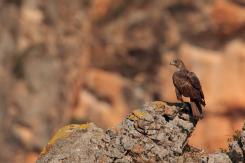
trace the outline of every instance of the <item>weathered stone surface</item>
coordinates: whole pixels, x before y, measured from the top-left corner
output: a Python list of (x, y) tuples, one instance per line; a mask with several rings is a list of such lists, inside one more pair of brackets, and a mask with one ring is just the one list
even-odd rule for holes
[[(190, 105), (186, 105), (186, 103), (171, 103), (156, 101), (144, 105), (140, 110), (136, 110), (125, 118), (121, 125), (115, 128), (104, 131), (93, 124), (73, 125), (69, 125), (64, 127), (57, 132), (50, 141), (48, 145), (44, 148), (38, 159), (37, 163), (48, 163), (69, 162), (73, 163), (84, 162), (124, 162), (128, 163), (133, 162), (159, 162), (194, 163), (198, 162), (207, 163), (240, 163), (244, 162), (244, 145), (245, 131), (237, 132), (232, 138), (227, 152), (223, 151), (211, 154), (207, 154), (202, 150), (192, 147), (188, 145), (188, 139), (195, 128), (197, 121), (193, 119), (190, 113)], [(173, 109), (170, 113), (169, 109)]]
[[(240, 141), (242, 145), (242, 147), (241, 147), (244, 152), (245, 155), (245, 129), (243, 127), (243, 133), (242, 131)], [(245, 156), (244, 155), (244, 157), (245, 157)]]
[(245, 149), (244, 151), (245, 143), (245, 129), (244, 127), (242, 131), (236, 131), (234, 135), (233, 134), (233, 138), (231, 138), (229, 145), (229, 149), (228, 153), (232, 161), (236, 163), (241, 163), (245, 162)]
[[(97, 127), (93, 124), (87, 124), (83, 125), (69, 125), (64, 127), (58, 131), (50, 141), (48, 145), (44, 148), (40, 156), (41, 156), (42, 160), (41, 162), (51, 162), (56, 163), (60, 162), (60, 161), (69, 163), (70, 162), (81, 162), (79, 161), (86, 162), (94, 162), (98, 160), (98, 156), (101, 156), (101, 152), (100, 148), (104, 148), (105, 147), (99, 145), (101, 145), (102, 138), (104, 135), (103, 130)], [(48, 157), (43, 157), (43, 155), (47, 155), (48, 152)]]
[(238, 141), (234, 141), (229, 144), (230, 152), (229, 152), (231, 157), (232, 157), (233, 162), (238, 162), (236, 163), (240, 162), (242, 163), (243, 161), (244, 156), (243, 155), (243, 151), (240, 146), (239, 147)]
[(232, 163), (232, 162), (228, 156), (227, 154), (223, 153), (214, 153), (216, 154), (211, 154), (205, 157), (204, 157), (201, 159), (203, 163)]
[(202, 150), (192, 147), (188, 145), (188, 140), (195, 127), (197, 121), (194, 120), (190, 114), (190, 105), (186, 105), (186, 103), (171, 103), (156, 101), (144, 105), (140, 110), (136, 110), (125, 118), (121, 125), (115, 128), (104, 131), (93, 124), (69, 125), (62, 128), (55, 134), (41, 153), (37, 162), (42, 163), (70, 162), (74, 163), (79, 162), (123, 162), (127, 163), (134, 162), (165, 162), (188, 163), (194, 163), (198, 162), (207, 163), (241, 163), (245, 161), (244, 153), (245, 141), (245, 127), (241, 132), (237, 131), (230, 140), (229, 147), (229, 151), (222, 151), (211, 154), (207, 154)]
[[(133, 162), (166, 161), (166, 162), (179, 160), (177, 158), (184, 153), (188, 138), (191, 134), (197, 122), (190, 118), (188, 105), (178, 104), (173, 104), (157, 101), (144, 105), (141, 110), (136, 110), (132, 113), (123, 121), (121, 125), (116, 128), (103, 131), (92, 124), (82, 125), (75, 125), (67, 126), (57, 132), (48, 145), (44, 149), (39, 158), (38, 163), (50, 162), (55, 163), (60, 161), (65, 162), (93, 162), (97, 161), (112, 162)], [(189, 120), (181, 119), (184, 114)], [(172, 112), (168, 111), (172, 108)]]

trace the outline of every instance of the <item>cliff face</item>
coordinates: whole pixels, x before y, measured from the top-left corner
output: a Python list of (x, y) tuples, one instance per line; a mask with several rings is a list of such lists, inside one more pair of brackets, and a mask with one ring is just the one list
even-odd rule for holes
[(38, 159), (37, 163), (44, 163), (48, 162), (52, 163), (65, 162), (69, 163), (88, 162), (161, 162), (197, 162), (201, 161), (204, 163), (223, 163), (240, 162), (244, 161), (245, 137), (245, 131), (236, 136), (236, 140), (232, 140), (230, 146), (230, 151), (226, 153), (219, 152), (214, 154), (206, 154), (203, 150), (197, 149), (188, 145), (188, 140), (196, 125), (197, 121), (193, 120), (190, 114), (190, 107), (189, 103), (170, 103), (157, 101), (145, 105), (140, 109), (135, 111), (127, 116), (120, 126), (112, 129), (102, 130), (91, 123), (79, 125), (69, 125), (64, 127), (57, 132), (50, 141), (48, 145), (44, 148)]

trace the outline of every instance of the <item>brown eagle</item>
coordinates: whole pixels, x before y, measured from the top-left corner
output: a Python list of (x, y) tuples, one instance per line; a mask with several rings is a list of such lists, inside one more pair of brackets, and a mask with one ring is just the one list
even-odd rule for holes
[(178, 100), (183, 101), (182, 95), (186, 97), (189, 97), (191, 102), (194, 102), (196, 106), (195, 107), (191, 107), (193, 116), (196, 119), (198, 119), (203, 117), (202, 110), (202, 106), (206, 106), (204, 96), (200, 82), (198, 78), (194, 72), (191, 72), (187, 70), (183, 62), (179, 59), (176, 59), (171, 62), (170, 61), (170, 65), (174, 65), (177, 69), (177, 70), (173, 75), (172, 77), (175, 88), (176, 95)]

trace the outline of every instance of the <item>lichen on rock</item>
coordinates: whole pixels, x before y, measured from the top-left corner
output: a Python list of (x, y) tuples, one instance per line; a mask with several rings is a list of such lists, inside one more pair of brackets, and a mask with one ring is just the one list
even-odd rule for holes
[(90, 126), (89, 122), (88, 124), (82, 124), (80, 125), (76, 124), (72, 124), (65, 126), (58, 130), (55, 134), (50, 140), (47, 145), (42, 151), (40, 155), (45, 155), (54, 144), (59, 140), (63, 139), (67, 137), (69, 137), (70, 134), (76, 130), (86, 129), (90, 127)]

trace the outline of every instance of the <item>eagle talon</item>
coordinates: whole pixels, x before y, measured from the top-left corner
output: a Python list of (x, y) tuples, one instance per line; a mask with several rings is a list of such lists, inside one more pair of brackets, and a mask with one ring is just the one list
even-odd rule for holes
[(182, 107), (183, 105), (183, 109), (187, 107), (187, 105), (184, 101)]
[(189, 108), (189, 104), (183, 101), (182, 106), (180, 109), (181, 110), (185, 110), (183, 109)]

